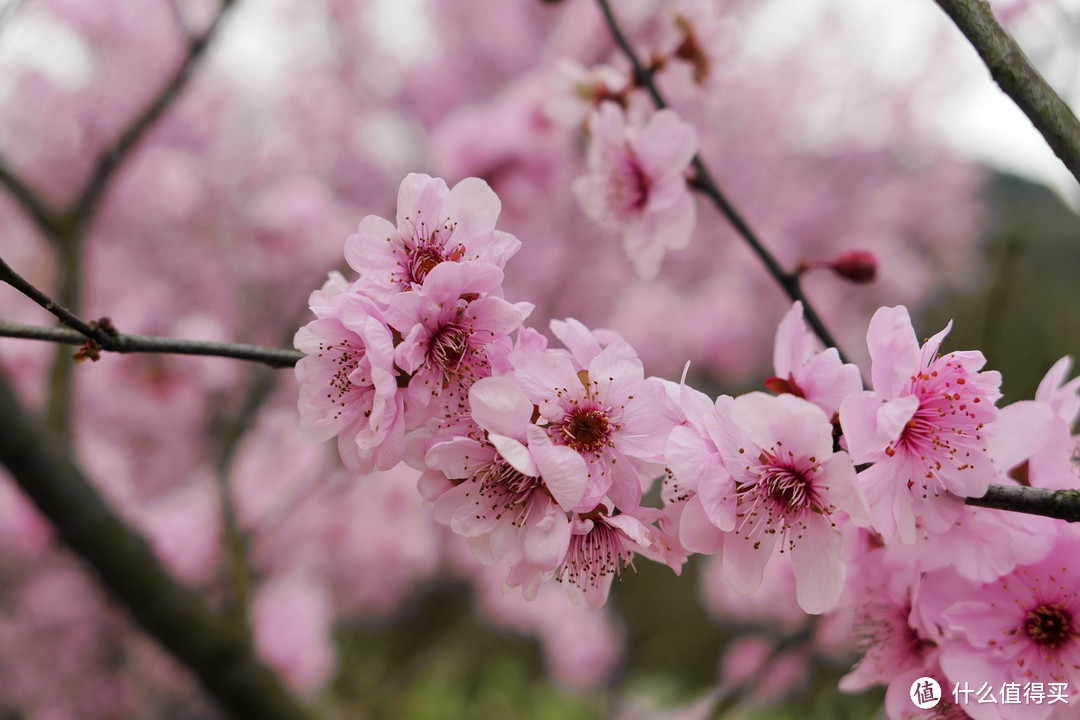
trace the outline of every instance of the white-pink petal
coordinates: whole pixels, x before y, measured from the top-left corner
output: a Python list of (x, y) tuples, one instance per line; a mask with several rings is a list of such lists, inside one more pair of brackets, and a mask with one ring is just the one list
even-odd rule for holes
[(522, 441), (526, 440), (525, 431), (532, 417), (534, 406), (520, 387), (507, 376), (483, 378), (475, 382), (468, 391), (472, 417), (480, 427), (485, 430)]

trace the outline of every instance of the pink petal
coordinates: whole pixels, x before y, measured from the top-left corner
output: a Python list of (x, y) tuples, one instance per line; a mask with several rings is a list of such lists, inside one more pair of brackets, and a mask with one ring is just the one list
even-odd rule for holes
[(483, 179), (471, 177), (462, 180), (451, 189), (443, 204), (443, 215), (450, 220), (457, 223), (454, 233), (455, 240), (460, 236), (466, 239), (474, 235), (480, 235), (492, 232), (501, 211), (501, 202), (496, 194)]
[(722, 547), (725, 533), (718, 529), (706, 513), (699, 497), (695, 495), (687, 502), (679, 521), (679, 541), (690, 552), (709, 554), (719, 552)]
[(805, 359), (811, 354), (807, 346), (810, 340), (803, 317), (803, 310), (801, 302), (796, 301), (781, 321), (777, 330), (773, 354), (774, 370), (777, 376), (786, 379), (802, 366)]
[(540, 428), (531, 424), (528, 429), (529, 447), (545, 485), (558, 505), (568, 511), (577, 505), (582, 498), (586, 487), (588, 469), (585, 461), (576, 451), (564, 446), (555, 446), (545, 432)]
[(557, 568), (564, 559), (569, 548), (571, 528), (566, 515), (562, 511), (552, 510), (538, 522), (525, 528), (523, 540), (523, 549), (525, 558), (531, 565), (542, 570), (551, 571)]
[(413, 223), (425, 222), (434, 229), (434, 223), (439, 222), (443, 203), (450, 191), (443, 179), (433, 178), (425, 174), (411, 173), (400, 184), (397, 199), (397, 227), (404, 229), (410, 229)]
[(488, 439), (507, 463), (520, 473), (532, 477), (538, 477), (540, 473), (532, 456), (525, 445), (513, 438), (489, 432)]
[(912, 376), (917, 372), (920, 350), (907, 309), (901, 305), (893, 308), (884, 307), (875, 312), (868, 329), (867, 342), (872, 361), (872, 378), (874, 391), (884, 399), (897, 398), (907, 386)]
[(397, 230), (389, 221), (374, 215), (368, 215), (361, 220), (357, 233), (348, 237), (344, 248), (345, 258), (352, 269), (362, 275), (370, 275), (373, 269), (393, 269), (394, 263), (390, 240), (398, 235)]
[(791, 558), (796, 580), (796, 595), (799, 606), (808, 614), (820, 614), (832, 609), (838, 601), (844, 584), (846, 568), (841, 556), (841, 537), (824, 517), (814, 517), (809, 520), (802, 536), (791, 551)]
[(764, 568), (772, 554), (778, 537), (777, 533), (765, 533), (753, 539), (748, 539), (741, 535), (731, 533), (725, 538), (722, 559), (724, 575), (735, 591), (742, 595), (748, 595), (756, 591), (761, 584)]
[(533, 404), (518, 385), (508, 377), (490, 377), (477, 380), (468, 391), (472, 417), (482, 429), (502, 435), (524, 441), (526, 428), (530, 422), (534, 408)]
[(664, 109), (656, 112), (639, 135), (630, 142), (635, 154), (650, 176), (658, 178), (668, 174), (681, 173), (690, 163), (697, 149), (697, 134), (694, 127), (683, 121), (674, 110)]

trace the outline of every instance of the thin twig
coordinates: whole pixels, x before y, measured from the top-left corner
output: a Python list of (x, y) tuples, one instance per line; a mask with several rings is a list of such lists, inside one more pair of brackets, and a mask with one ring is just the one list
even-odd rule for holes
[[(692, 163), (696, 174), (690, 182), (690, 186), (710, 199), (759, 258), (773, 277), (792, 301), (800, 301), (803, 306), (805, 319), (815, 333), (827, 347), (837, 348), (843, 361), (847, 362), (839, 346), (801, 289), (800, 274), (786, 271), (756, 235), (747, 222), (722, 192), (699, 154), (695, 154)], [(621, 29), (607, 0), (597, 0), (614, 40), (631, 64), (635, 83), (647, 91), (658, 109), (669, 107), (653, 80), (653, 71), (642, 64), (633, 48)]]
[[(285, 348), (275, 348), (239, 343), (227, 343), (155, 336), (101, 333), (107, 340), (98, 342), (102, 351), (124, 353), (150, 353), (224, 357), (261, 363), (274, 368), (292, 368), (305, 355), (299, 351)], [(74, 330), (62, 328), (47, 328), (0, 320), (0, 337), (6, 337), (41, 340), (74, 345), (86, 344), (87, 336)], [(90, 337), (97, 338), (96, 334)]]
[(4, 160), (0, 157), (0, 182), (27, 212), (43, 235), (52, 242), (56, 242), (61, 222), (60, 215), (57, 211), (49, 206), (33, 189), (17, 176)]
[(976, 50), (994, 80), (1030, 120), (1056, 154), (1079, 182), (1080, 180), (1080, 120), (1033, 66), (1017, 43), (997, 21), (988, 3), (983, 0), (935, 0)]
[(0, 257), (0, 281), (7, 283), (55, 316), (63, 323), (79, 333), (86, 338), (93, 338), (100, 343), (107, 338), (105, 333), (87, 324), (65, 307), (47, 295), (12, 269), (4, 260)]

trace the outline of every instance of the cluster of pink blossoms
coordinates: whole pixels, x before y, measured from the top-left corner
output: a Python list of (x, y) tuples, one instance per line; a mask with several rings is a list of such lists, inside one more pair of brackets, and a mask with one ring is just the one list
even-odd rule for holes
[[(807, 614), (852, 614), (864, 658), (841, 685), (850, 690), (907, 679), (911, 671), (940, 678), (949, 687), (981, 677), (1007, 685), (1020, 682), (1067, 683), (1071, 699), (1080, 691), (1080, 535), (1050, 520), (970, 507), (963, 499), (984, 494), (991, 482), (1065, 487), (1078, 485), (1071, 428), (1080, 410), (1080, 379), (1064, 384), (1069, 361), (1056, 364), (1034, 400), (998, 410), (1000, 378), (979, 352), (939, 353), (947, 328), (920, 345), (904, 307), (882, 308), (872, 318), (867, 336), (873, 389), (864, 390), (860, 371), (810, 334), (797, 302), (778, 327), (770, 391), (712, 399), (685, 384), (645, 376), (635, 350), (617, 335), (568, 320), (550, 324), (561, 348), (523, 324), (531, 308), (502, 299), (502, 269), (520, 243), (495, 228), (500, 200), (480, 179), (466, 179), (452, 189), (427, 175), (409, 175), (400, 187), (397, 224), (369, 215), (346, 243), (346, 259), (360, 276), (351, 283), (337, 274), (310, 299), (316, 318), (298, 333), (301, 424), (315, 439), (336, 436), (347, 467), (362, 474), (405, 461), (421, 470), (420, 493), (431, 503), (435, 519), (466, 538), (480, 562), (507, 567), (503, 590), (519, 587), (529, 599), (551, 578), (589, 606), (603, 606), (613, 581), (638, 553), (679, 570), (690, 553), (719, 554), (723, 575), (737, 594), (754, 594), (771, 563), (790, 564), (797, 604)], [(642, 505), (642, 497), (661, 478), (661, 508)], [(973, 717), (1014, 718), (1003, 704), (995, 714), (980, 709)], [(893, 717), (910, 716), (896, 704)]]

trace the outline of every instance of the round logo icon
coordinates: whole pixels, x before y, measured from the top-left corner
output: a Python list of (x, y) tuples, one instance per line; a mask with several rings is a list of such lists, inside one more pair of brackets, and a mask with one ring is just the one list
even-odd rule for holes
[(921, 709), (929, 709), (938, 705), (941, 700), (941, 689), (939, 683), (934, 679), (930, 677), (920, 677), (912, 683), (909, 694), (915, 706)]

